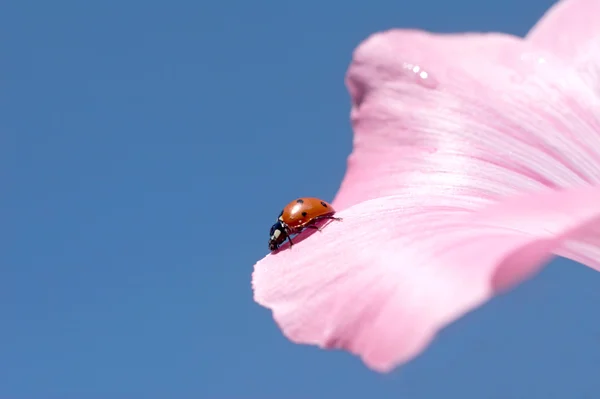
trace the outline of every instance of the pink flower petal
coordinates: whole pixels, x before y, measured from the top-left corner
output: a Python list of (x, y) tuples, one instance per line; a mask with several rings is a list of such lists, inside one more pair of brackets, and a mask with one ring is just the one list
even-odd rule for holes
[(492, 34), (436, 35), (418, 31), (390, 31), (372, 36), (357, 48), (346, 79), (353, 101), (351, 114), (355, 135), (347, 173), (334, 203), (344, 221), (330, 223), (322, 233), (303, 234), (297, 246), (266, 257), (256, 265), (253, 280), (256, 302), (270, 308), (286, 336), (295, 342), (345, 349), (361, 356), (370, 367), (383, 372), (419, 354), (440, 328), (489, 298), (500, 289), (506, 289), (535, 273), (552, 254), (565, 256), (600, 270), (600, 100), (587, 69), (576, 68), (550, 46), (539, 46), (508, 35)]
[(387, 371), (413, 357), (423, 350), (440, 328), (489, 298), (498, 290), (507, 288), (536, 272), (544, 261), (567, 240), (600, 231), (600, 187), (564, 191), (551, 191), (497, 205), (480, 213), (465, 212), (470, 206), (468, 197), (445, 194), (424, 198), (408, 195), (379, 198), (361, 203), (338, 213), (345, 220), (328, 224), (324, 229), (287, 250), (268, 256), (256, 265), (253, 277), (255, 301), (272, 309), (275, 319), (289, 339), (295, 342), (344, 349), (360, 356), (369, 367), (379, 371)]
[[(503, 197), (549, 188), (559, 188), (600, 183), (600, 100), (577, 73), (551, 54), (539, 52), (518, 38), (502, 35), (437, 35), (424, 32), (396, 30), (374, 35), (358, 48), (348, 74), (348, 86), (353, 98), (352, 118), (355, 134), (353, 152), (348, 161), (348, 170), (333, 204), (339, 210), (368, 199), (409, 192), (422, 196), (444, 192), (472, 197), (470, 209), (476, 210)], [(600, 260), (597, 249), (600, 245), (600, 237), (587, 239), (585, 243), (573, 243), (561, 254), (600, 270)], [(428, 71), (425, 79), (419, 74)]]
[[(419, 189), (451, 190), (489, 199), (542, 187), (564, 187), (579, 183), (600, 182), (600, 122), (597, 111), (600, 100), (581, 79), (550, 54), (539, 52), (517, 38), (503, 35), (439, 35), (416, 31), (390, 31), (372, 36), (357, 49), (347, 79), (353, 102), (351, 114), (355, 134), (354, 150), (349, 159), (347, 173), (333, 205), (341, 209), (365, 200), (404, 191), (407, 187)], [(420, 77), (424, 70), (428, 78)]]

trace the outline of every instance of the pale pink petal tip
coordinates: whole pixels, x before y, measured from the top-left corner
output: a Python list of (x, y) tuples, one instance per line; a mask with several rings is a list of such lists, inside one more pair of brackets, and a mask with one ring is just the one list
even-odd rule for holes
[[(600, 25), (597, 20), (600, 13), (600, 0), (564, 0), (558, 2), (546, 12), (542, 19), (531, 29), (526, 38), (530, 42), (540, 47), (551, 51), (558, 55), (573, 61), (580, 56), (582, 52), (588, 51), (594, 47), (598, 50), (598, 41), (600, 37)], [(600, 62), (597, 58), (596, 63)]]
[(420, 353), (442, 327), (483, 302), (500, 290), (510, 287), (537, 272), (543, 263), (572, 239), (583, 240), (589, 235), (600, 231), (600, 188), (592, 188), (540, 194), (499, 204), (475, 214), (458, 213), (446, 207), (424, 205), (409, 196), (393, 196), (367, 201), (339, 213), (343, 221), (330, 223), (323, 231), (312, 234), (294, 247), (266, 257), (255, 265), (253, 283), (255, 299), (259, 304), (272, 309), (274, 317), (286, 336), (294, 342), (347, 350), (360, 356), (369, 367), (380, 372), (386, 372)]

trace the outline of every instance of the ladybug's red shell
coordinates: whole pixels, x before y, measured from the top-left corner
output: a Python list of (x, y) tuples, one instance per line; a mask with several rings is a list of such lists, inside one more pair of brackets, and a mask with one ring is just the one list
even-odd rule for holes
[(277, 221), (270, 229), (269, 248), (272, 252), (276, 250), (287, 240), (292, 247), (293, 243), (291, 235), (299, 234), (306, 228), (312, 228), (321, 231), (321, 227), (315, 223), (324, 220), (334, 220), (341, 221), (341, 218), (333, 216), (336, 212), (329, 203), (317, 198), (305, 197), (293, 201), (286, 206), (281, 213)]
[(287, 225), (290, 229), (294, 230), (301, 229), (315, 219), (334, 214), (335, 212), (334, 208), (328, 203), (318, 198), (308, 197), (304, 197), (291, 202), (285, 207), (280, 215), (279, 219)]

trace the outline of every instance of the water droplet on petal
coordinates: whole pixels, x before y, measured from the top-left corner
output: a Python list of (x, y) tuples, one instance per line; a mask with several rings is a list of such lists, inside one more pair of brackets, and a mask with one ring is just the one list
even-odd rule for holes
[(512, 72), (511, 81), (516, 84), (522, 84), (535, 77), (547, 72), (549, 67), (552, 67), (552, 62), (548, 55), (538, 51), (531, 51), (527, 52), (523, 52), (518, 58), (520, 62), (517, 68)]
[(521, 54), (520, 59), (523, 63), (533, 66), (547, 63), (548, 61), (547, 57), (542, 54), (538, 52), (529, 52)]
[(403, 63), (403, 68), (411, 77), (415, 82), (424, 87), (431, 89), (435, 89), (439, 83), (430, 73), (425, 70), (419, 65), (408, 63)]

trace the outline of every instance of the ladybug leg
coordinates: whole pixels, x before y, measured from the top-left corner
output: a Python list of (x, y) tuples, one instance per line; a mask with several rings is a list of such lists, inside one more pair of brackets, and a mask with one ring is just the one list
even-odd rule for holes
[(322, 227), (315, 225), (315, 223), (321, 220), (333, 220), (340, 221), (343, 219), (342, 218), (331, 216), (333, 215), (323, 215), (325, 216), (320, 216), (313, 219), (308, 225), (304, 226), (304, 228), (311, 228), (316, 230), (320, 232), (322, 231)]
[(286, 224), (285, 228), (286, 236), (287, 239), (290, 243), (290, 248), (294, 245), (292, 240), (291, 237), (291, 236), (293, 233), (292, 229), (290, 229)]
[(320, 216), (315, 218), (314, 221), (315, 222), (318, 220), (322, 220), (326, 219), (327, 220), (331, 220), (342, 221), (343, 219), (339, 217), (336, 217), (332, 215), (323, 215), (325, 216)]
[(310, 228), (318, 230), (318, 231), (322, 231), (322, 228), (318, 226), (314, 225), (310, 224), (312, 225), (308, 225), (304, 227), (306, 228)]

